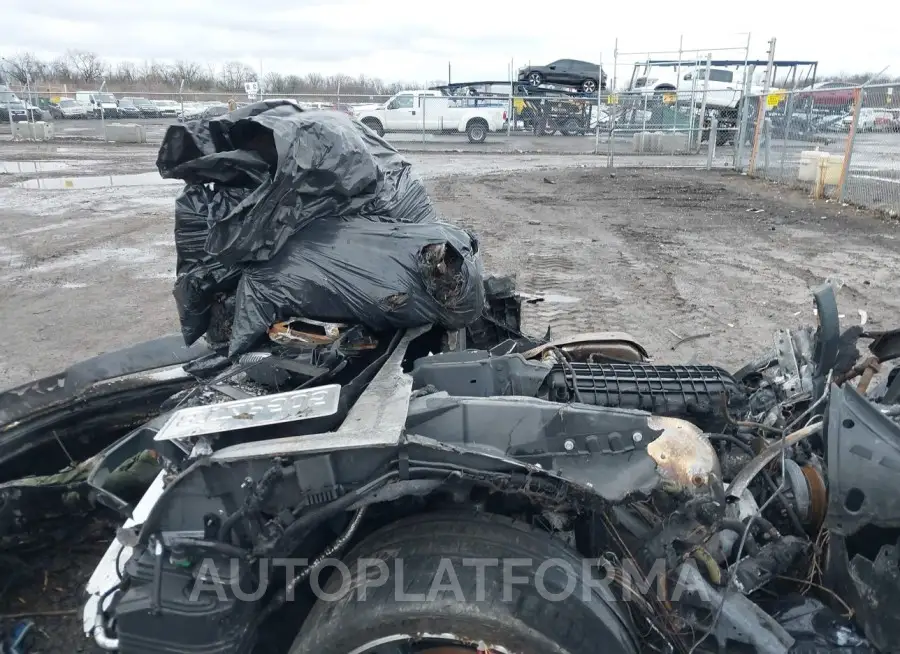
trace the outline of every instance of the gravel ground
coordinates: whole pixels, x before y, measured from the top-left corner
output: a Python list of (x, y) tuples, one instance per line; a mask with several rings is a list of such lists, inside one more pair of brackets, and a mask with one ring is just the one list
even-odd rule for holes
[[(472, 228), (480, 235), (487, 269), (517, 275), (521, 291), (544, 295), (546, 301), (526, 305), (526, 329), (560, 335), (589, 330), (626, 330), (639, 339), (657, 360), (701, 361), (735, 368), (770, 341), (773, 328), (813, 321), (810, 288), (829, 277), (843, 282), (838, 301), (847, 324), (858, 320), (857, 310), (866, 310), (871, 324), (886, 327), (900, 325), (900, 299), (896, 292), (900, 261), (900, 223), (883, 221), (849, 207), (816, 201), (733, 174), (669, 170), (608, 170), (601, 157), (413, 156), (441, 212), (449, 219)], [(171, 212), (178, 186), (121, 186), (53, 191), (12, 187), (35, 175), (0, 175), (0, 338), (0, 388), (54, 371), (85, 357), (178, 329), (170, 293), (174, 262)], [(78, 608), (82, 589), (112, 530), (95, 520), (73, 539), (77, 547), (51, 548), (8, 563), (18, 572), (0, 587), (0, 614)], [(61, 180), (70, 175), (126, 175), (151, 170), (156, 151), (148, 148), (86, 147), (62, 149), (12, 144), (0, 148), (0, 161), (62, 161), (43, 178)], [(53, 654), (96, 651), (80, 634), (80, 616), (36, 617), (41, 632), (34, 652)], [(709, 334), (672, 351), (678, 336)]]

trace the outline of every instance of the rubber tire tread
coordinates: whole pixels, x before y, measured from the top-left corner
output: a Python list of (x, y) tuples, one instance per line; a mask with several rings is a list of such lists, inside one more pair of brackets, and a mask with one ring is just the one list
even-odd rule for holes
[[(580, 574), (575, 575), (576, 589), (561, 601), (548, 601), (540, 596), (534, 582), (542, 560), (553, 559), (565, 561), (578, 573), (582, 570), (582, 558), (562, 541), (541, 530), (504, 516), (467, 511), (451, 511), (419, 515), (387, 525), (364, 539), (343, 560), (350, 571), (349, 589), (362, 585), (355, 561), (368, 558), (403, 560), (403, 592), (408, 595), (428, 595), (442, 556), (451, 559), (465, 601), (461, 602), (452, 591), (436, 594), (432, 602), (396, 600), (394, 586), (400, 584), (392, 569), (387, 584), (367, 587), (364, 600), (353, 590), (335, 601), (318, 600), (299, 632), (288, 654), (346, 654), (376, 639), (396, 634), (453, 634), (501, 646), (517, 654), (635, 654), (639, 649), (627, 613), (607, 588), (594, 588), (585, 596)], [(529, 577), (529, 582), (512, 586), (512, 602), (503, 601), (503, 563), (484, 568), (484, 601), (476, 601), (478, 567), (461, 564), (463, 559), (480, 557), (495, 559), (530, 558), (534, 563), (513, 568), (515, 577)], [(557, 594), (566, 588), (565, 575), (556, 565), (545, 571), (542, 586)], [(326, 593), (336, 594), (345, 578), (334, 570), (327, 581), (319, 580)], [(445, 573), (436, 578), (447, 585), (454, 577)]]

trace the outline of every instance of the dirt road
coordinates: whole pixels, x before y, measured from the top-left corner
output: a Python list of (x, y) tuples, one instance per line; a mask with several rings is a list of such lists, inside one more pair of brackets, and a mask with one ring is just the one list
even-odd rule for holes
[[(810, 288), (830, 277), (844, 282), (838, 296), (845, 323), (856, 322), (861, 308), (873, 324), (886, 327), (900, 325), (900, 224), (876, 219), (853, 208), (819, 202), (735, 175), (669, 170), (616, 170), (592, 167), (598, 160), (568, 160), (582, 167), (557, 170), (498, 172), (504, 169), (559, 165), (554, 159), (450, 159), (443, 156), (417, 159), (438, 208), (450, 220), (469, 226), (479, 234), (488, 270), (517, 274), (521, 290), (545, 299), (526, 306), (526, 330), (542, 333), (550, 326), (555, 335), (598, 329), (627, 330), (643, 342), (658, 360), (702, 361), (734, 368), (769, 342), (773, 328), (813, 321)], [(10, 186), (31, 177), (24, 175), (0, 180), (0, 343), (0, 388), (52, 372), (84, 357), (178, 329), (170, 292), (174, 265), (171, 212), (178, 186), (115, 186), (54, 191), (28, 190)], [(80, 607), (80, 592), (106, 541), (109, 531), (93, 536), (82, 550), (58, 551), (49, 559), (37, 554), (13, 587), (0, 596), (0, 613)], [(95, 651), (80, 635), (80, 616), (37, 618), (47, 637), (39, 640), (41, 653)], [(153, 160), (145, 151), (98, 152), (95, 161), (71, 164), (90, 176), (147, 172)], [(672, 350), (679, 337), (710, 334)], [(65, 156), (55, 152), (42, 158)]]
[[(431, 192), (448, 218), (471, 226), (481, 235), (488, 269), (517, 273), (522, 291), (548, 294), (547, 301), (526, 307), (527, 328), (541, 333), (549, 323), (555, 334), (601, 329), (626, 330), (638, 337), (659, 360), (700, 360), (736, 368), (768, 342), (775, 327), (813, 321), (810, 287), (832, 277), (844, 282), (838, 298), (846, 323), (859, 320), (857, 309), (867, 310), (870, 321), (888, 326), (900, 324), (900, 299), (896, 292), (900, 261), (900, 228), (845, 207), (811, 201), (799, 195), (734, 175), (665, 170), (617, 171), (598, 169), (556, 174), (505, 175), (477, 180), (435, 180)], [(678, 339), (671, 331), (682, 337), (708, 332), (710, 336), (670, 350)]]

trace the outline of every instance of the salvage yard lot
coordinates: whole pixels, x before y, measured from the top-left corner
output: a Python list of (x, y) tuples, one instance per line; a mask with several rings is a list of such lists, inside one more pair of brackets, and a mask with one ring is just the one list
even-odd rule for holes
[[(838, 296), (846, 322), (858, 321), (857, 310), (866, 310), (872, 324), (887, 326), (900, 322), (900, 299), (895, 292), (900, 264), (900, 225), (836, 203), (813, 202), (800, 194), (728, 173), (658, 169), (631, 170), (596, 167), (604, 158), (426, 154), (409, 155), (425, 178), (438, 208), (448, 219), (472, 228), (480, 237), (487, 270), (518, 275), (520, 290), (547, 299), (526, 306), (526, 328), (540, 334), (550, 326), (555, 336), (597, 329), (631, 331), (661, 360), (696, 358), (733, 368), (764, 345), (775, 327), (812, 319), (809, 287), (831, 276), (845, 283)], [(175, 306), (170, 294), (174, 271), (172, 201), (181, 186), (147, 175), (131, 179), (127, 175), (152, 172), (155, 149), (101, 146), (56, 149), (37, 145), (10, 145), (0, 148), (0, 160), (44, 161), (45, 174), (0, 175), (0, 339), (6, 346), (0, 356), (0, 388), (52, 372), (85, 357), (177, 329)], [(711, 334), (670, 351), (677, 335)], [(65, 190), (23, 189), (40, 176), (44, 187), (75, 185)], [(576, 166), (535, 172), (521, 169), (565, 164)]]
[[(813, 321), (810, 288), (830, 277), (844, 283), (838, 295), (845, 323), (856, 322), (862, 309), (873, 326), (892, 327), (899, 323), (900, 225), (836, 203), (813, 202), (800, 194), (731, 174), (669, 169), (607, 169), (603, 157), (411, 154), (443, 216), (479, 234), (486, 268), (497, 273), (516, 273), (521, 291), (544, 300), (526, 304), (526, 331), (562, 335), (591, 330), (628, 330), (659, 360), (716, 363), (733, 370), (770, 341), (773, 328)], [(0, 388), (53, 372), (86, 357), (178, 329), (171, 287), (174, 274), (173, 201), (180, 185), (162, 182), (152, 174), (156, 153), (153, 147), (0, 145), (0, 208)], [(0, 599), (0, 613), (79, 608), (81, 589), (105, 546), (110, 530), (92, 522), (76, 540), (80, 549), (56, 548), (52, 559), (35, 557)], [(49, 641), (41, 642), (41, 652), (93, 651), (93, 645), (81, 639), (79, 616), (37, 618)], [(680, 337), (706, 335), (672, 350)]]

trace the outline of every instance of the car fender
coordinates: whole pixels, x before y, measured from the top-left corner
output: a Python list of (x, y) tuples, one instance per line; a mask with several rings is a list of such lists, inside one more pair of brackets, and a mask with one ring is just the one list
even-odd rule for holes
[(365, 110), (361, 111), (355, 115), (356, 119), (361, 122), (367, 118), (372, 118), (378, 120), (384, 127), (385, 123), (385, 113), (386, 113), (384, 109), (375, 109), (371, 110)]
[(47, 425), (90, 409), (92, 401), (113, 398), (122, 393), (128, 393), (190, 378), (181, 366), (212, 351), (202, 342), (186, 348), (180, 335), (174, 334), (100, 355), (73, 365), (59, 373), (0, 392), (0, 464), (4, 464), (40, 445), (44, 437), (53, 438)]
[(457, 124), (457, 131), (461, 132), (465, 132), (468, 124), (472, 119), (477, 118), (483, 119), (487, 122), (489, 131), (499, 131), (503, 125), (501, 117), (503, 109), (498, 109), (493, 114), (490, 110), (480, 109), (468, 109), (463, 112)]

